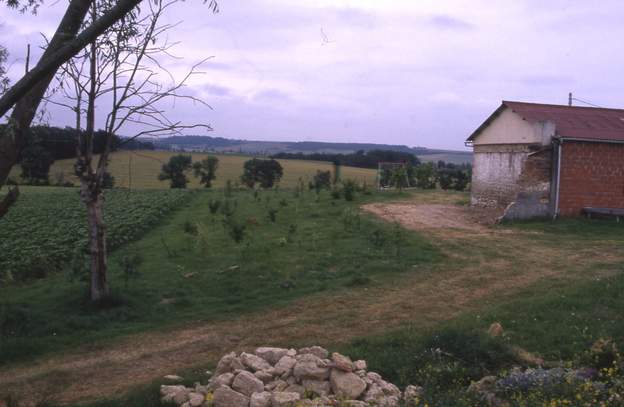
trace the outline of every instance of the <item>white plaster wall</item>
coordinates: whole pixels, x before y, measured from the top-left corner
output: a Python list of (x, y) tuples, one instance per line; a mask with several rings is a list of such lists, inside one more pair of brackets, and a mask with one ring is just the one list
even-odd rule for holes
[(507, 107), (496, 119), (477, 136), (472, 145), (512, 144), (532, 144), (536, 143), (545, 145), (549, 143), (555, 132), (555, 127), (553, 122), (541, 122), (532, 124), (525, 120), (519, 115), (515, 113)]
[(513, 201), (519, 189), (518, 181), (521, 174), (529, 152), (515, 151), (510, 151), (475, 152), (473, 162), (472, 190), (471, 199), (473, 204), (487, 206), (496, 206), (505, 205)]

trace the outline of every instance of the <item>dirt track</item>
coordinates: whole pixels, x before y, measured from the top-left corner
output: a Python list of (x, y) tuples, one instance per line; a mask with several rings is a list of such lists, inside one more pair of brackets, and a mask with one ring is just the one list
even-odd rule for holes
[[(474, 222), (465, 208), (449, 205), (398, 203), (366, 205), (363, 209), (386, 219), (400, 222), (409, 228), (424, 230), (437, 238), (436, 243), (451, 258), (441, 266), (417, 271), (397, 283), (392, 282), (330, 294), (316, 295), (295, 301), (287, 307), (246, 315), (230, 321), (210, 323), (194, 323), (174, 332), (152, 332), (128, 337), (102, 349), (81, 348), (65, 354), (43, 358), (37, 362), (0, 370), (0, 393), (9, 389), (13, 393), (31, 401), (50, 400), (66, 403), (116, 396), (134, 386), (143, 384), (178, 370), (210, 364), (226, 351), (243, 349), (262, 344), (287, 345), (317, 344), (326, 345), (344, 343), (355, 337), (380, 333), (409, 323), (424, 327), (455, 316), (461, 312), (479, 307), (483, 301), (499, 300), (517, 290), (548, 278), (575, 278), (553, 260), (551, 249), (537, 246), (529, 239), (492, 232), (488, 227)], [(598, 253), (609, 253), (613, 250), (595, 250), (593, 257), (571, 247), (566, 256), (579, 263), (603, 260)], [(494, 259), (478, 255), (478, 249), (488, 244), (500, 245), (501, 255)], [(465, 252), (448, 249), (457, 246), (466, 247)], [(488, 235), (496, 235), (495, 239), (486, 239)]]

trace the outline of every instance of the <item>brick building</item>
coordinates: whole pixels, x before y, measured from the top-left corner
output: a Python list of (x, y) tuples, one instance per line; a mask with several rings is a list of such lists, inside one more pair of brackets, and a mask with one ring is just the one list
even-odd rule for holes
[(624, 110), (503, 101), (501, 105), (467, 140), (467, 145), (473, 146), (474, 154), (471, 199), (473, 205), (504, 207), (506, 219), (520, 219), (538, 217), (580, 215), (584, 208), (624, 208)]

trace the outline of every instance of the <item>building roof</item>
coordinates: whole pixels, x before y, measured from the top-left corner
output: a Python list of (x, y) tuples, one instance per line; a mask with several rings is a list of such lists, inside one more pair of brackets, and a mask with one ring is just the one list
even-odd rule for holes
[(504, 110), (508, 108), (526, 120), (532, 123), (550, 121), (555, 123), (556, 136), (565, 139), (581, 139), (591, 141), (618, 142), (624, 142), (624, 109), (617, 109), (575, 106), (543, 104), (509, 101), (503, 101), (500, 107), (476, 130), (471, 135), (466, 141), (472, 141)]

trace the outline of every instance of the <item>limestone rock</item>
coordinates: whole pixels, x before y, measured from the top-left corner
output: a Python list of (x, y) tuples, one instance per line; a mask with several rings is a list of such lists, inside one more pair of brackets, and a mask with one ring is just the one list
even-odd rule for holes
[(272, 396), (271, 403), (271, 407), (295, 407), (297, 402), (301, 398), (298, 393), (288, 392), (274, 392)]
[(258, 356), (262, 358), (272, 365), (274, 365), (284, 356), (286, 356), (289, 351), (288, 349), (272, 347), (261, 347), (256, 349), (254, 353)]
[(225, 386), (222, 386), (215, 391), (213, 400), (214, 404), (214, 407), (249, 407), (250, 402), (250, 398)]
[(488, 330), (488, 335), (492, 337), (498, 337), (502, 335), (503, 335), (504, 331), (502, 326), (499, 322), (495, 322), (490, 325), (490, 326)]
[(237, 369), (244, 369), (245, 367), (235, 353), (231, 352), (223, 357), (221, 359), (218, 363), (217, 367), (214, 373), (214, 376), (218, 376), (225, 373), (230, 373)]
[(305, 390), (303, 386), (296, 384), (290, 384), (285, 390), (284, 388), (284, 392), (288, 392), (297, 393), (302, 397), (304, 396)]
[(330, 370), (320, 358), (312, 354), (302, 354), (298, 359), (293, 369), (293, 375), (299, 380), (307, 379), (318, 380), (325, 380), (329, 377)]
[(250, 401), (250, 407), (270, 407), (271, 405), (272, 394), (270, 392), (262, 391), (264, 392), (260, 392), (252, 394)]
[(280, 358), (280, 359), (275, 366), (274, 369), (276, 375), (281, 375), (286, 373), (290, 371), (295, 365), (297, 361), (295, 358), (287, 355)]
[(339, 397), (344, 397), (348, 399), (358, 399), (367, 387), (366, 382), (355, 374), (354, 373), (346, 372), (336, 369), (332, 369), (330, 379), (331, 386), (333, 393)]
[(241, 393), (247, 396), (251, 396), (253, 393), (260, 392), (264, 392), (264, 383), (256, 377), (253, 373), (246, 371), (241, 371), (234, 379), (232, 385), (232, 389)]
[(163, 377), (164, 379), (169, 381), (172, 382), (179, 382), (183, 380), (183, 378), (177, 375), (167, 375)]
[(332, 354), (332, 359), (334, 366), (335, 367), (343, 371), (350, 372), (352, 372), (354, 367), (353, 363), (349, 357), (348, 359), (348, 357), (336, 352)]
[(162, 397), (162, 401), (166, 403), (171, 402), (175, 400), (183, 400), (179, 404), (185, 403), (187, 397), (190, 392), (185, 386), (181, 385), (162, 385), (160, 388), (160, 393)]
[(318, 380), (303, 380), (302, 384), (305, 391), (313, 394), (319, 396), (325, 396), (329, 394), (331, 389), (330, 383), (328, 381)]
[(215, 390), (222, 386), (231, 386), (232, 383), (235, 376), (233, 373), (228, 372), (217, 376), (214, 376), (211, 380), (208, 386), (210, 390)]
[(312, 354), (316, 356), (321, 359), (325, 359), (328, 358), (329, 352), (325, 349), (319, 346), (314, 346), (310, 347), (307, 347), (299, 349), (299, 354)]
[(365, 371), (367, 368), (367, 364), (365, 360), (358, 360), (354, 362), (354, 370), (363, 371)]
[(205, 400), (205, 396), (199, 393), (194, 393), (194, 392), (189, 394), (189, 400), (188, 402), (190, 407), (201, 407)]
[(275, 381), (274, 381), (265, 385), (265, 390), (270, 391), (283, 391), (287, 386), (288, 388), (288, 383), (280, 379)]
[(264, 384), (271, 382), (273, 379), (273, 374), (269, 373), (269, 371), (267, 370), (261, 370), (263, 371), (258, 371), (254, 373), (255, 377), (262, 381)]
[(240, 356), (240, 361), (241, 359), (243, 365), (251, 369), (255, 372), (256, 371), (271, 369), (271, 365), (267, 361), (260, 357), (255, 355), (243, 352)]

